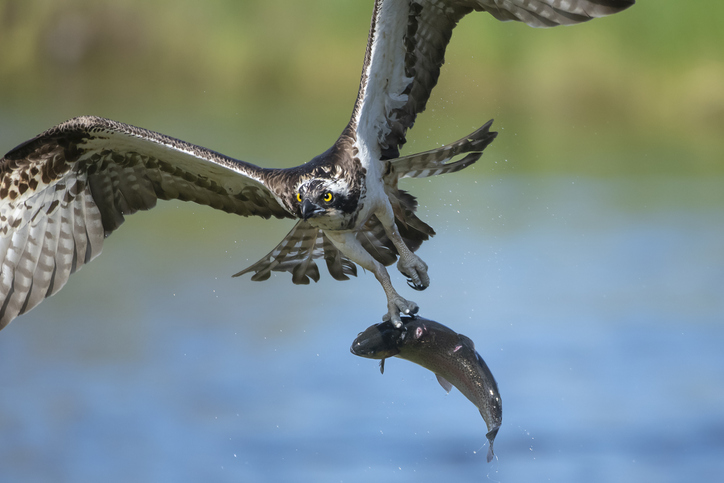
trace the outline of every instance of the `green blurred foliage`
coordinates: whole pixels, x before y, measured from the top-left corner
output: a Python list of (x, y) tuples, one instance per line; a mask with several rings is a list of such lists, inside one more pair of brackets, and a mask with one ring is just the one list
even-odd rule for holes
[[(373, 0), (206, 0), (0, 0), (0, 130), (0, 141), (31, 129), (32, 134), (66, 118), (87, 113), (114, 118), (172, 134), (248, 160), (277, 165), (296, 165), (328, 147), (348, 119), (357, 89)], [(501, 23), (484, 14), (468, 15), (455, 31), (439, 85), (409, 137), (408, 152), (452, 141), (494, 117), (501, 135), (488, 154), (500, 161), (497, 170), (575, 172), (598, 175), (678, 173), (705, 174), (724, 172), (724, 28), (724, 3), (713, 0), (641, 0), (627, 12), (579, 26), (541, 30), (512, 23)]]

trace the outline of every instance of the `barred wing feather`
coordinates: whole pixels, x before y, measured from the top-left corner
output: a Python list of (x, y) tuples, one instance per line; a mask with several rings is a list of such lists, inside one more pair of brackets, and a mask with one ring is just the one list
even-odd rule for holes
[(30, 310), (45, 298), (57, 292), (67, 281), (69, 276), (100, 253), (104, 238), (120, 226), (126, 215), (153, 207), (158, 199), (176, 199), (194, 202), (239, 215), (283, 218), (292, 216), (264, 182), (273, 170), (266, 170), (173, 138), (125, 124), (96, 117), (83, 117), (70, 120), (13, 149), (0, 160), (0, 330), (18, 315)]

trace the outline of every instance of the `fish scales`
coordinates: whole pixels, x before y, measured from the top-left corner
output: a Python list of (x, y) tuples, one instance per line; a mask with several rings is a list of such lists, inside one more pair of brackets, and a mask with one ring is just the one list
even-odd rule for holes
[(351, 347), (351, 353), (365, 358), (380, 359), (380, 369), (384, 373), (384, 359), (391, 357), (398, 357), (420, 365), (436, 374), (438, 381), (448, 393), (454, 386), (479, 409), (488, 429), (486, 436), (489, 442), (488, 463), (493, 459), (493, 443), (502, 422), (502, 402), (496, 382), (488, 366), (476, 350), (472, 340), (437, 322), (420, 317), (402, 317), (403, 326), (397, 329), (389, 322), (374, 325), (358, 335)]

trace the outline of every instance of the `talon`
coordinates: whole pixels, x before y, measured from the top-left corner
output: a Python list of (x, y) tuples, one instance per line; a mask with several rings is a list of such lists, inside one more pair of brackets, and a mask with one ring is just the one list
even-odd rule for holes
[(412, 255), (413, 258), (404, 260), (401, 258), (397, 265), (399, 272), (406, 277), (408, 286), (418, 291), (423, 290), (429, 286), (430, 282), (427, 272), (428, 268), (426, 264), (415, 255)]
[(417, 291), (420, 291), (425, 290), (426, 287), (420, 283), (416, 283), (411, 280), (413, 279), (408, 279), (407, 281), (407, 285)]
[(390, 322), (398, 329), (404, 326), (401, 319), (401, 314), (405, 316), (414, 317), (417, 313), (419, 309), (418, 305), (415, 303), (404, 299), (401, 297), (397, 296), (388, 302), (388, 312), (383, 317), (383, 322)]
[(394, 313), (389, 313), (389, 312), (384, 314), (382, 318), (384, 324), (388, 322), (392, 323), (395, 328), (401, 328), (403, 324), (399, 315), (400, 314)]

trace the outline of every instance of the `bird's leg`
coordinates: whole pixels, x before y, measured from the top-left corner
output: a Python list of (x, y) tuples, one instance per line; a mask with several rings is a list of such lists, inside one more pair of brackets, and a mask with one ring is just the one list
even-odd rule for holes
[(400, 257), (397, 266), (398, 270), (406, 277), (408, 278), (407, 282), (410, 287), (419, 291), (423, 290), (429, 286), (430, 280), (427, 272), (428, 268), (426, 263), (409, 249), (402, 238), (397, 227), (391, 207), (381, 213), (376, 213), (384, 228), (386, 233), (396, 248)]
[(387, 298), (388, 313), (383, 316), (383, 321), (391, 321), (396, 328), (402, 327), (402, 323), (400, 314), (409, 315), (413, 315), (417, 314), (419, 307), (415, 302), (409, 301), (400, 296), (394, 289), (391, 283), (389, 275), (385, 267), (374, 259), (373, 260), (377, 268), (372, 270), (375, 276), (382, 286)]
[(402, 327), (402, 323), (400, 314), (409, 315), (414, 315), (418, 312), (419, 308), (417, 304), (411, 301), (406, 300), (397, 293), (392, 285), (390, 277), (384, 265), (375, 260), (364, 248), (356, 238), (354, 232), (330, 232), (325, 234), (335, 246), (351, 260), (356, 263), (364, 269), (372, 272), (380, 283), (386, 295), (388, 312), (383, 317), (383, 321), (390, 321), (398, 328)]

